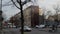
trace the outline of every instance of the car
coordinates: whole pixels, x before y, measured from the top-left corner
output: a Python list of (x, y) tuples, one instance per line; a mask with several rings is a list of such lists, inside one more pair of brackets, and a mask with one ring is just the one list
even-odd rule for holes
[(36, 25), (36, 28), (44, 28), (46, 26), (44, 25)]
[(13, 26), (11, 25), (8, 27), (15, 28), (17, 27), (14, 25)]
[(59, 28), (60, 28), (60, 25), (56, 26)]
[[(27, 27), (29, 26), (24, 26), (24, 31), (31, 31), (33, 29), (29, 27)], [(20, 26), (20, 30), (21, 32), (21, 28)]]
[(52, 25), (50, 25), (49, 28), (52, 28)]
[(12, 26), (12, 23), (8, 23), (8, 28), (15, 28), (17, 27), (13, 24)]

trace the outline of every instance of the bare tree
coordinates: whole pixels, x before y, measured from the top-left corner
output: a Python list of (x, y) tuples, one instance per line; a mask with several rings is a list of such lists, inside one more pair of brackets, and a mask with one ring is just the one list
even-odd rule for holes
[(42, 8), (43, 10), (44, 19), (48, 19), (49, 16), (53, 14), (52, 13), (49, 9), (48, 11), (45, 7)]
[[(19, 9), (21, 8), (17, 6), (16, 3), (17, 1), (17, 5), (18, 3), (20, 7), (20, 3), (21, 3), (23, 7), (26, 3), (31, 2), (31, 0), (27, 0), (19, 2), (21, 1), (19, 0), (11, 0), (14, 5)], [(14, 1), (15, 1), (15, 2), (14, 3)]]
[(13, 5), (10, 0), (9, 1), (4, 3), (4, 0), (2, 0), (2, 7)]
[(20, 7), (17, 6), (13, 0), (11, 0), (16, 7), (21, 10), (21, 26), (22, 30), (21, 28), (21, 34), (24, 34), (23, 30), (24, 32), (24, 27), (23, 29), (24, 25), (24, 21), (23, 10), (22, 10), (24, 5), (32, 0), (26, 0), (23, 2), (20, 0), (16, 0), (17, 4), (19, 4)]
[[(54, 17), (57, 17), (53, 19), (55, 20), (53, 21), (55, 21), (52, 26), (53, 26), (52, 29), (52, 30), (57, 30), (58, 23), (59, 25), (58, 16), (58, 12), (60, 12), (60, 8), (59, 4), (55, 5), (54, 4), (53, 8), (56, 12)], [(55, 28), (56, 28), (56, 29), (55, 29)]]
[(57, 15), (56, 17), (58, 21), (58, 14), (60, 11), (60, 7), (58, 3), (55, 7), (54, 5), (53, 8), (56, 12), (56, 16)]

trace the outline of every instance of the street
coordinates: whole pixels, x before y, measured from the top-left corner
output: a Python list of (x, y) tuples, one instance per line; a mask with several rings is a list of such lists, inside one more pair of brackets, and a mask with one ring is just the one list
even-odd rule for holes
[[(49, 29), (44, 28), (46, 29), (41, 29), (33, 28), (31, 32), (24, 32), (24, 34), (60, 34), (60, 29), (59, 27), (57, 32), (50, 32), (48, 31)], [(5, 29), (3, 30), (3, 34), (21, 34), (19, 30), (19, 27), (18, 29), (14, 28), (9, 28), (11, 29)], [(1, 34), (1, 33), (0, 32), (0, 34)]]

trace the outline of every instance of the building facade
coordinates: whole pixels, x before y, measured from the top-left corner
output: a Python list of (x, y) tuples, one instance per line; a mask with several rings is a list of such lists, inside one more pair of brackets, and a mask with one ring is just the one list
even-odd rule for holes
[[(39, 25), (39, 21), (42, 19), (39, 20), (40, 16), (39, 18), (39, 6), (32, 6), (34, 5), (30, 6), (23, 10), (24, 20), (24, 25), (30, 26), (35, 27), (33, 26)], [(21, 19), (20, 21), (21, 15), (20, 11), (19, 13), (18, 13), (14, 16), (13, 17), (14, 20), (19, 20), (20, 26), (21, 24)], [(12, 18), (11, 20), (13, 21)], [(17, 23), (17, 22), (16, 21), (16, 23)]]

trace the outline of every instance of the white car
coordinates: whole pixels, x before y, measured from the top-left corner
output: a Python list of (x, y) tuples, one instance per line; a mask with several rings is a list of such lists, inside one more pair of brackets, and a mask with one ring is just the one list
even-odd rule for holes
[(12, 23), (8, 23), (8, 27), (9, 27), (13, 28), (11, 27), (15, 28), (17, 27), (13, 24), (12, 26)]
[(36, 25), (36, 28), (44, 28), (46, 26), (44, 25)]
[(13, 26), (11, 25), (7, 27), (16, 28), (16, 26), (14, 24)]
[[(24, 26), (24, 31), (31, 31), (32, 29), (27, 26)], [(20, 29), (21, 31), (21, 26)]]

